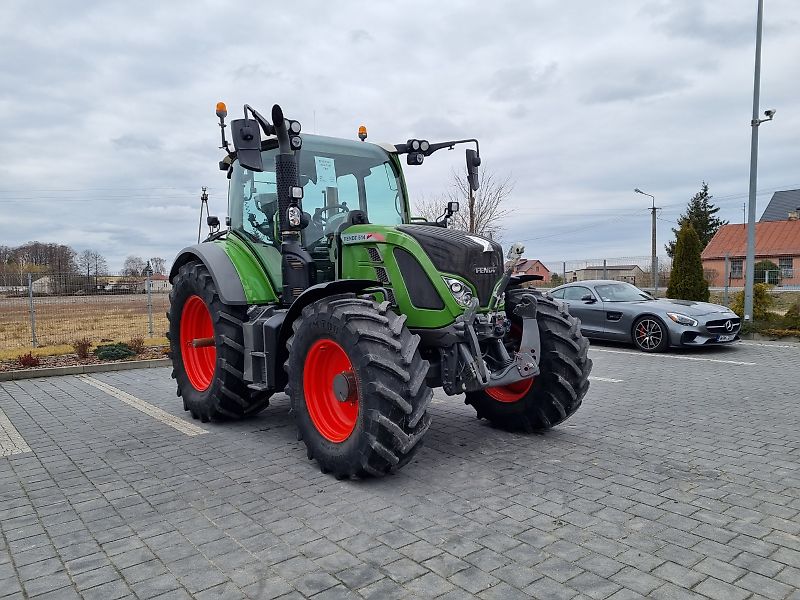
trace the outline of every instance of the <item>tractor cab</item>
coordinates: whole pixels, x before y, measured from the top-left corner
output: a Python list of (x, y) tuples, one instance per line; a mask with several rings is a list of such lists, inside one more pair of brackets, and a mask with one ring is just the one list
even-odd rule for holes
[[(409, 222), (409, 209), (402, 172), (397, 157), (378, 145), (314, 135), (303, 135), (302, 149), (296, 152), (299, 183), (303, 191), (302, 208), (307, 225), (300, 231), (301, 243), (315, 262), (317, 282), (333, 281), (337, 278), (335, 237), (339, 229), (346, 225), (351, 212), (358, 211), (361, 221), (393, 226)], [(280, 264), (281, 241), (278, 214), (279, 208), (274, 156), (279, 152), (277, 140), (273, 138), (262, 143), (261, 156), (263, 171), (251, 171), (236, 161), (231, 164), (228, 202), (231, 229), (250, 242), (261, 257), (270, 264)], [(276, 276), (280, 276), (280, 269), (271, 269)], [(280, 289), (282, 281), (272, 282)]]

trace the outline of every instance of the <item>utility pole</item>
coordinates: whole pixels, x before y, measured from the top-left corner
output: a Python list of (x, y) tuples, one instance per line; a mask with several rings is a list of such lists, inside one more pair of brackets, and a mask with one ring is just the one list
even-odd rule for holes
[(209, 212), (208, 205), (208, 201), (207, 186), (202, 186), (201, 200), (200, 219), (198, 229), (198, 243), (200, 243), (201, 234), (202, 226), (203, 208), (205, 207), (206, 213), (208, 216)]
[[(752, 321), (753, 309), (754, 267), (755, 255), (755, 228), (758, 138), (758, 128), (762, 121), (759, 117), (759, 108), (762, 30), (763, 16), (763, 0), (758, 0), (756, 41), (755, 58), (753, 103), (751, 125), (751, 150), (747, 240), (747, 245), (745, 265), (745, 280), (744, 321)], [(771, 120), (774, 111), (767, 111), (768, 120)]]
[(654, 290), (654, 296), (658, 291), (658, 269), (657, 246), (657, 211), (659, 207), (655, 207), (655, 199), (653, 195), (644, 192), (638, 188), (634, 188), (634, 192), (651, 197), (652, 201), (652, 206), (650, 209), (652, 217), (651, 236), (651, 279)]

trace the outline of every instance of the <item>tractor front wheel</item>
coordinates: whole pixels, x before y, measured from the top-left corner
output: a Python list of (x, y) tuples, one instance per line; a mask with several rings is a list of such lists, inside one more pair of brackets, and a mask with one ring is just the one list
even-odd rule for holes
[(433, 392), (425, 383), (429, 364), (418, 352), (419, 336), (411, 334), (405, 325), (405, 318), (391, 311), (388, 304), (346, 294), (319, 300), (304, 308), (301, 315), (293, 324), (293, 336), (288, 340), (289, 357), (286, 363), (288, 378), (287, 390), (298, 427), (298, 437), (304, 441), (309, 459), (315, 459), (323, 472), (331, 472), (338, 478), (381, 476), (399, 469), (408, 462), (419, 448), (430, 423), (427, 411)]
[(255, 415), (269, 404), (269, 395), (251, 392), (243, 379), (244, 354), (242, 322), (246, 317), (244, 307), (224, 305), (220, 299), (210, 273), (202, 262), (192, 261), (180, 267), (175, 277), (170, 295), (169, 324), (170, 355), (173, 363), (172, 377), (177, 381), (177, 394), (183, 398), (184, 409), (190, 412), (193, 417), (204, 422), (228, 418), (235, 419)]
[(564, 421), (577, 411), (589, 387), (588, 378), (593, 364), (587, 355), (589, 343), (580, 333), (580, 322), (569, 314), (564, 306), (536, 291), (526, 289), (507, 292), (507, 311), (512, 321), (512, 333), (522, 325), (513, 313), (514, 301), (525, 293), (532, 293), (536, 296), (538, 308), (537, 317), (541, 342), (540, 373), (537, 377), (505, 386), (467, 393), (465, 402), (474, 406), (479, 418), (485, 418), (498, 427), (511, 431), (521, 430), (526, 432), (547, 430)]

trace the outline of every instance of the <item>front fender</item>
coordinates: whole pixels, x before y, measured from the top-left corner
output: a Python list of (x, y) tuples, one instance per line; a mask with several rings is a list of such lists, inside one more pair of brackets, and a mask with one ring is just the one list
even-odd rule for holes
[(221, 246), (214, 243), (201, 243), (184, 248), (178, 255), (171, 268), (168, 280), (172, 283), (174, 278), (181, 266), (193, 260), (199, 260), (208, 268), (222, 303), (229, 305), (248, 305), (247, 299), (238, 273), (231, 260)]

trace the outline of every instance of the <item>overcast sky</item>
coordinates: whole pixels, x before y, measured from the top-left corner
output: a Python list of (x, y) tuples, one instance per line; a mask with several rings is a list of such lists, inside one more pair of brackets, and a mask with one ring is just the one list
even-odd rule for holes
[[(223, 99), (236, 119), (244, 102), (267, 111), (276, 101), (309, 132), (354, 138), (360, 123), (367, 124), (371, 141), (478, 137), (485, 167), (516, 180), (502, 241), (525, 240), (528, 256), (552, 260), (649, 255), (650, 247), (650, 199), (633, 193), (634, 186), (657, 196), (660, 253), (689, 197), (707, 180), (725, 218), (740, 223), (748, 188), (756, 0), (436, 2), (160, 2), (28, 2), (5, 0), (0, 6), (0, 244), (15, 245), (34, 239), (99, 249), (117, 270), (128, 253), (172, 259), (178, 250), (196, 239), (200, 187), (209, 186), (212, 214), (225, 215), (227, 181), (216, 165), (221, 156), (214, 106)], [(776, 120), (760, 127), (759, 213), (774, 190), (800, 188), (800, 18), (796, 0), (765, 0), (761, 109), (777, 108)], [(407, 173), (411, 196), (435, 197), (447, 188), (451, 167), (462, 168), (463, 152), (440, 152)]]

